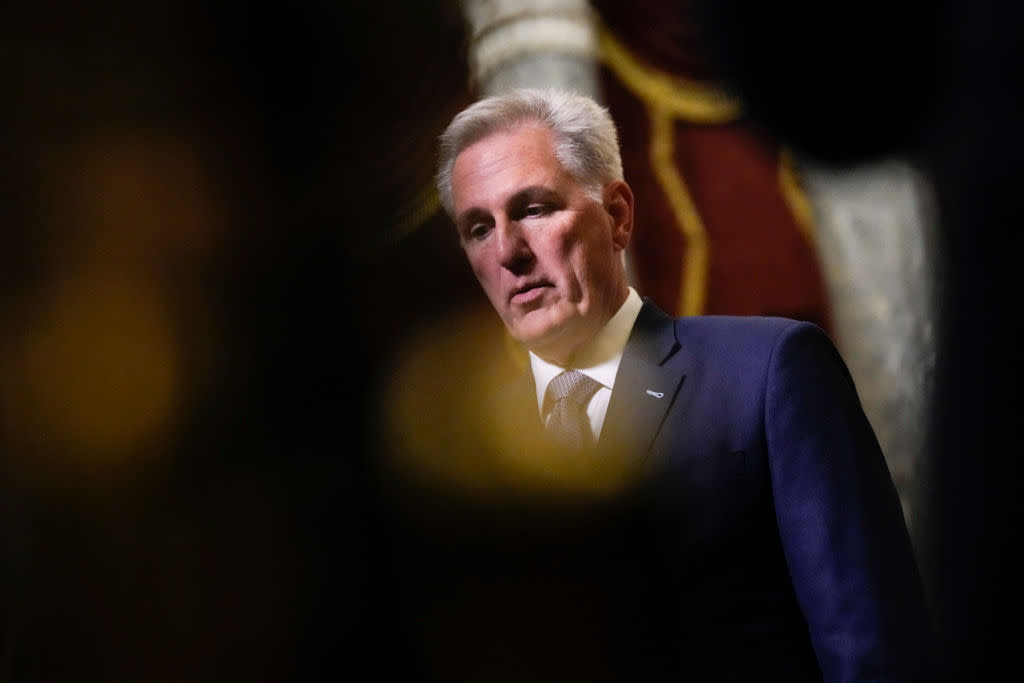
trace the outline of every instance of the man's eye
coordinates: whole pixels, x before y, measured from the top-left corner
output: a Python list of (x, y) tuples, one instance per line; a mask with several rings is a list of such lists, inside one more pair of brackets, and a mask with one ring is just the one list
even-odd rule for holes
[(547, 211), (547, 206), (540, 204), (534, 204), (527, 206), (524, 210), (524, 215), (529, 217), (530, 216), (534, 217), (544, 215)]
[(472, 239), (480, 239), (486, 236), (490, 229), (490, 226), (485, 224), (478, 224), (471, 226), (467, 232), (468, 236)]

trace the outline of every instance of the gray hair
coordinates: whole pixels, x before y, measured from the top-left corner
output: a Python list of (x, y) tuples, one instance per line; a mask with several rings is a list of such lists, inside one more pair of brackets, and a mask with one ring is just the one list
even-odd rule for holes
[(545, 126), (551, 131), (555, 140), (554, 154), (566, 171), (587, 187), (588, 193), (599, 201), (602, 188), (607, 182), (624, 179), (616, 127), (607, 109), (588, 96), (559, 90), (517, 89), (509, 92), (480, 99), (457, 115), (440, 137), (440, 158), (436, 180), (441, 204), (450, 216), (454, 216), (452, 181), (452, 173), (456, 158), (466, 148), (489, 135), (514, 128), (525, 123), (535, 122)]

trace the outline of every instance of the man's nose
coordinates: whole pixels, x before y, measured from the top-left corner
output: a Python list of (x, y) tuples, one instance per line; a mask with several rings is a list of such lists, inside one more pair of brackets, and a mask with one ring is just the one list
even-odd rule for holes
[(514, 220), (500, 221), (496, 226), (500, 262), (503, 267), (510, 270), (515, 270), (531, 259), (532, 255), (527, 239), (519, 222)]

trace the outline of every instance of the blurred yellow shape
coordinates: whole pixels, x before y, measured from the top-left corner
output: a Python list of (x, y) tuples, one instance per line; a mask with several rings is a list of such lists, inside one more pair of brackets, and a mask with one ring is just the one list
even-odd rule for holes
[(469, 495), (491, 497), (540, 495), (570, 500), (617, 494), (631, 482), (636, 472), (635, 464), (612, 456), (597, 458), (591, 453), (573, 457), (552, 448), (543, 438), (536, 409), (528, 405), (511, 406), (513, 414), (498, 406), (499, 387), (521, 371), (500, 341), (501, 327), (491, 310), (455, 318), (422, 335), (404, 358), (397, 360), (378, 399), (384, 434), (391, 448), (393, 466)]
[(63, 279), (50, 291), (47, 304), (41, 308), (0, 364), (0, 388), (7, 431), (15, 443), (38, 451), (116, 460), (164, 435), (175, 412), (179, 380), (179, 352), (169, 320), (153, 282), (120, 278), (106, 274)]

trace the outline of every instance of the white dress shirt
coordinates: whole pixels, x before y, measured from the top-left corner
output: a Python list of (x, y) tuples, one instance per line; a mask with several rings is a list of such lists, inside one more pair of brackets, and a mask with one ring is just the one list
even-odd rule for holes
[[(593, 396), (587, 406), (587, 412), (595, 439), (600, 436), (623, 351), (642, 305), (642, 300), (636, 291), (630, 286), (627, 299), (616, 313), (591, 341), (577, 353), (573, 367), (596, 381), (602, 386)], [(538, 409), (545, 424), (550, 416), (543, 414), (545, 394), (550, 381), (567, 368), (545, 361), (530, 351), (531, 367), (536, 385)]]

